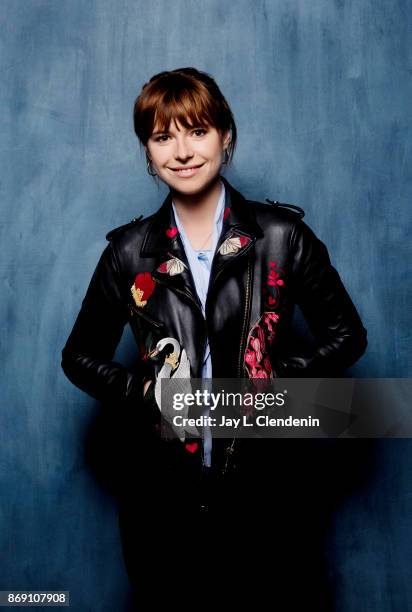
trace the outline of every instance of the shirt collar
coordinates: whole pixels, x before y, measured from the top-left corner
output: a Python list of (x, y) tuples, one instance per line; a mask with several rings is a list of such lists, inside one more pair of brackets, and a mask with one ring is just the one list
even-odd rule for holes
[[(220, 181), (221, 189), (215, 212), (214, 219), (214, 228), (212, 244), (212, 251), (214, 251), (216, 246), (219, 235), (219, 227), (221, 231), (222, 226), (224, 210), (225, 198), (225, 187), (223, 181)], [(180, 233), (184, 240), (186, 247), (187, 238), (181, 221), (178, 214), (175, 204), (172, 199), (172, 206), (175, 219), (176, 225)]]

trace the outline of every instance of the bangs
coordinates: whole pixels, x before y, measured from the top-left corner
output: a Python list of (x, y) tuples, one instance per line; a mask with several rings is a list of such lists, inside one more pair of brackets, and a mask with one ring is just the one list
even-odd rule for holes
[(164, 78), (161, 83), (150, 84), (144, 94), (144, 98), (140, 100), (138, 117), (135, 113), (135, 123), (142, 141), (145, 145), (155, 130), (163, 132), (168, 130), (171, 123), (177, 121), (187, 129), (197, 126), (207, 126), (214, 127), (223, 132), (226, 126), (217, 103), (211, 96), (209, 91), (203, 84), (175, 77), (171, 79)]
[(192, 92), (187, 90), (179, 92), (174, 91), (165, 93), (159, 101), (153, 116), (153, 124), (150, 135), (155, 129), (161, 131), (167, 131), (171, 123), (177, 121), (187, 129), (197, 126), (213, 126), (217, 128), (213, 110), (203, 96), (194, 96)]

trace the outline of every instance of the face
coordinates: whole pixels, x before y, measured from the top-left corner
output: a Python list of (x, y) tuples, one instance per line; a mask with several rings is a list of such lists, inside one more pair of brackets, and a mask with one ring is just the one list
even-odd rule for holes
[(194, 126), (190, 128), (186, 128), (178, 122), (172, 121), (167, 132), (158, 132), (156, 126), (147, 144), (146, 149), (148, 156), (152, 161), (152, 167), (159, 177), (163, 181), (173, 190), (185, 194), (195, 194), (201, 192), (216, 179), (220, 172), (224, 151), (228, 146), (230, 138), (229, 131), (223, 136), (216, 128), (208, 126)]

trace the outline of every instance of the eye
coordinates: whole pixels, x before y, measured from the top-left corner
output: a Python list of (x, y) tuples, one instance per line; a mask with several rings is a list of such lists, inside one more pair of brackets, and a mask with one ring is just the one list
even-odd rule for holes
[(155, 140), (157, 142), (166, 142), (169, 137), (168, 134), (162, 134), (157, 136), (156, 135)]
[(195, 128), (192, 133), (196, 136), (200, 136), (198, 137), (205, 135), (207, 132), (207, 130), (203, 128)]

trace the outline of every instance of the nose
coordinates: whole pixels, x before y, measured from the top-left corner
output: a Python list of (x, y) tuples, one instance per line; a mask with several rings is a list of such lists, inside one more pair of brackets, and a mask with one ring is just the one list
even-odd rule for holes
[(175, 159), (184, 162), (193, 157), (193, 152), (191, 148), (190, 143), (186, 138), (185, 135), (180, 135), (176, 138)]

